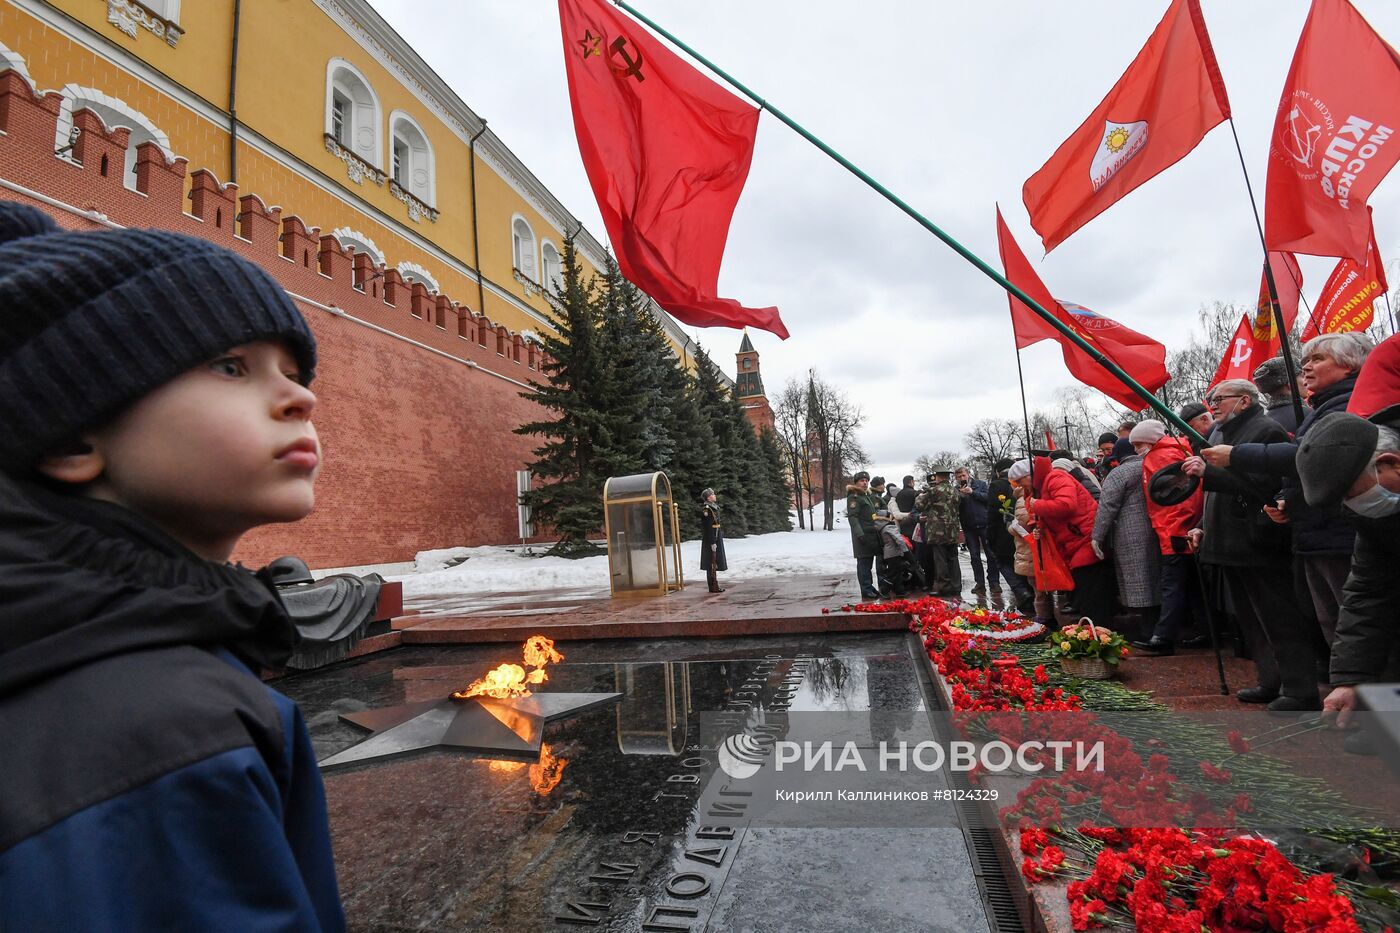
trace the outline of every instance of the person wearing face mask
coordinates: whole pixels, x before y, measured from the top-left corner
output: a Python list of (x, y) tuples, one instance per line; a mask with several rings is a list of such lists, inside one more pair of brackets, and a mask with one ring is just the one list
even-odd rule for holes
[[(1311, 339), (1302, 349), (1300, 382), (1309, 395), (1310, 410), (1297, 428), (1293, 439), (1270, 443), (1218, 444), (1200, 452), (1206, 462), (1216, 466), (1236, 465), (1245, 472), (1273, 474), (1279, 478), (1279, 489), (1265, 510), (1273, 521), (1290, 529), (1295, 577), (1305, 609), (1311, 607), (1326, 645), (1332, 644), (1343, 585), (1349, 569), (1355, 533), (1339, 507), (1313, 508), (1303, 500), (1295, 460), (1299, 443), (1324, 420), (1346, 410), (1359, 373), (1374, 345), (1363, 333), (1326, 333)], [(1326, 654), (1321, 641), (1317, 645), (1320, 660)]]
[[(1300, 446), (1296, 461), (1303, 492), (1310, 506), (1325, 507), (1340, 502), (1356, 526), (1356, 544), (1345, 586), (1329, 666), (1330, 692), (1324, 701), (1324, 710), (1336, 716), (1337, 724), (1345, 729), (1357, 707), (1356, 684), (1400, 680), (1400, 575), (1395, 571), (1400, 564), (1400, 405), (1392, 405), (1365, 419), (1349, 414), (1338, 414), (1316, 427)], [(1365, 733), (1353, 733), (1344, 745), (1352, 753), (1371, 753)]]
[[(1209, 438), (1215, 426), (1213, 415), (1207, 405), (1200, 402), (1188, 402), (1179, 408), (1178, 415), (1193, 430), (1203, 437)], [(1203, 445), (1191, 438), (1189, 444), (1192, 452), (1198, 453)]]

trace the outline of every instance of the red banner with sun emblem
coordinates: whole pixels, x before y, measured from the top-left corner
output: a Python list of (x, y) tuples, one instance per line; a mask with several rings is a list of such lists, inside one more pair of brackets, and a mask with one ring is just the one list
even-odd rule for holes
[(785, 338), (789, 335), (775, 307), (750, 308), (717, 296), (717, 282), (730, 222), (750, 167), (760, 111), (712, 82), (630, 19), (599, 0), (559, 0), (565, 64), (579, 150), (622, 273), (678, 320), (696, 326), (758, 327)]
[(1023, 199), (1035, 231), (1040, 234), (1047, 253), (1118, 200), (1188, 154), (1210, 130), (1230, 116), (1230, 106), (1198, 0), (1175, 0), (1136, 58), (1101, 103), (1023, 187)]

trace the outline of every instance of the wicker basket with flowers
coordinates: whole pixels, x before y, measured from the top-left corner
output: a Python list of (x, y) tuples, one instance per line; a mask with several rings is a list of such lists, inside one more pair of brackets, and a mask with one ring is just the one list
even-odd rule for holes
[(1097, 626), (1087, 617), (1082, 617), (1079, 622), (1066, 626), (1050, 636), (1050, 649), (1058, 659), (1063, 670), (1070, 675), (1086, 679), (1105, 680), (1112, 678), (1120, 661), (1129, 655), (1128, 641), (1120, 634), (1102, 626)]

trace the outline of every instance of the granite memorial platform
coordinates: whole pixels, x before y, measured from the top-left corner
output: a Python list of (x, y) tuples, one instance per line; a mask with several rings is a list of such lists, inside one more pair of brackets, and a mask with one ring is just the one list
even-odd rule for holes
[[(916, 730), (927, 717), (931, 695), (915, 642), (903, 632), (559, 642), (565, 657), (535, 694), (619, 694), (620, 698), (544, 721), (538, 759), (459, 749), (434, 749), (330, 770), (325, 779), (341, 892), (352, 930), (517, 931), (585, 929), (685, 933), (704, 931), (982, 931), (991, 929), (967, 840), (955, 817), (914, 828), (757, 826), (695, 723), (717, 713), (881, 712)], [(322, 761), (361, 742), (367, 733), (341, 718), (405, 704), (432, 705), (515, 653), (498, 645), (406, 646), (281, 679), (276, 686), (301, 704)], [(947, 786), (937, 772), (928, 776), (929, 787)]]

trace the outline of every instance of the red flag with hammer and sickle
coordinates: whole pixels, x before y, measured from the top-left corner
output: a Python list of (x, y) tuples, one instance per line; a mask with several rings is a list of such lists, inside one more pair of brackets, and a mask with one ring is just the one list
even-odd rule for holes
[(1265, 236), (1269, 249), (1324, 256), (1349, 257), (1359, 264), (1365, 263), (1370, 227), (1366, 199), (1400, 159), (1400, 140), (1394, 137), (1400, 125), (1400, 56), (1347, 0), (1314, 0), (1299, 40), (1277, 112), (1266, 183)]
[(622, 273), (678, 320), (696, 326), (753, 326), (786, 338), (789, 334), (775, 307), (751, 308), (717, 295), (719, 272), (731, 220), (750, 167), (760, 111), (714, 83), (620, 12), (599, 0), (560, 0), (559, 8), (572, 112), (581, 156)]
[(1244, 314), (1208, 386), (1207, 391), (1226, 379), (1239, 379), (1252, 380), (1253, 373), (1257, 366), (1273, 356), (1278, 347), (1277, 341), (1259, 337), (1250, 314)]

